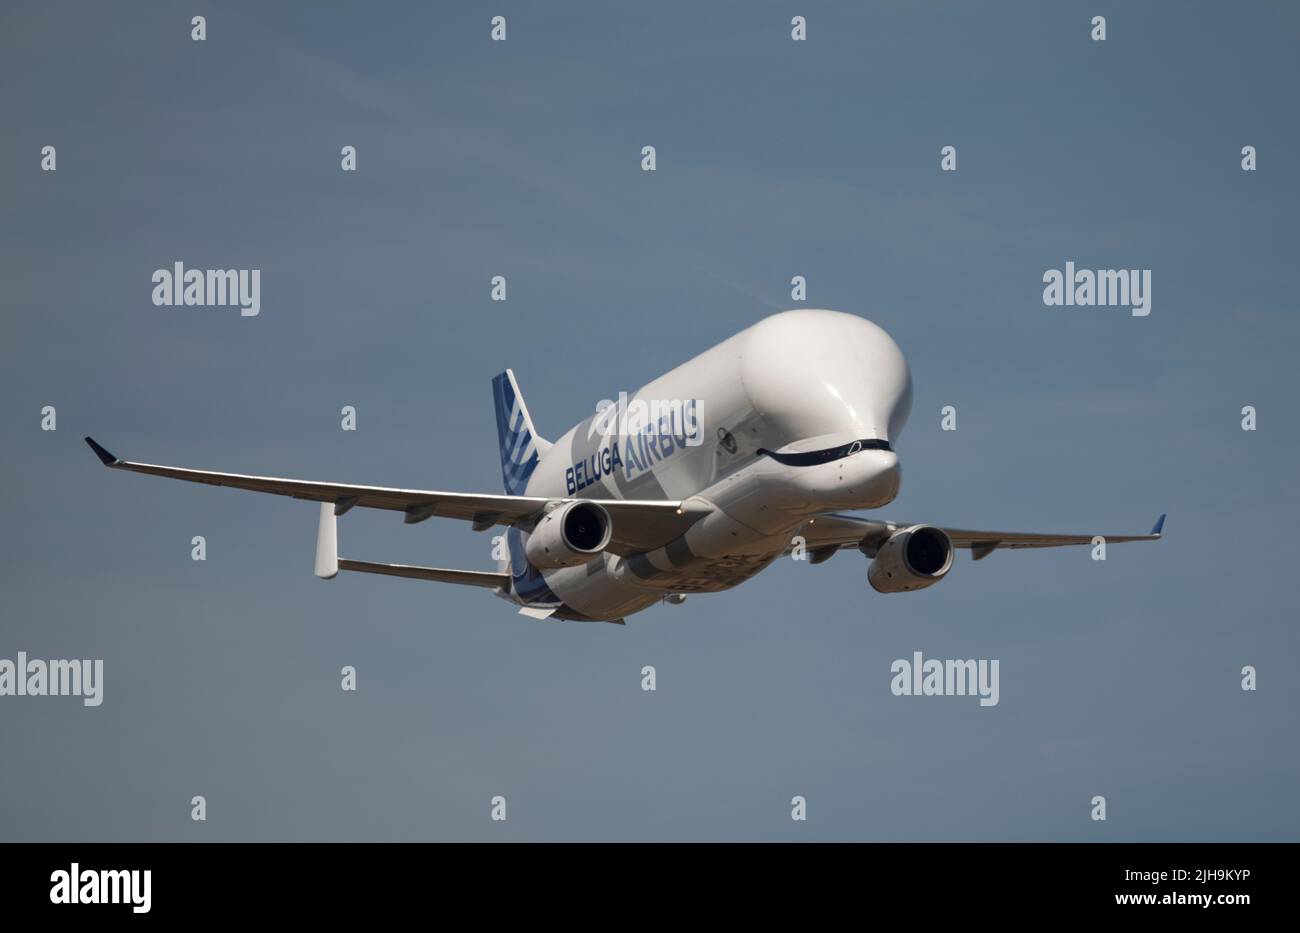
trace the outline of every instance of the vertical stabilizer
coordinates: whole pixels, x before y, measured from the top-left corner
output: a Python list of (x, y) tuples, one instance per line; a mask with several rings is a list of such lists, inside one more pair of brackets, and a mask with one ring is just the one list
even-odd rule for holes
[(551, 444), (537, 435), (527, 408), (512, 371), (508, 369), (493, 379), (493, 391), (501, 459), (504, 490), (508, 495), (524, 495), (530, 478), (541, 456), (550, 448)]

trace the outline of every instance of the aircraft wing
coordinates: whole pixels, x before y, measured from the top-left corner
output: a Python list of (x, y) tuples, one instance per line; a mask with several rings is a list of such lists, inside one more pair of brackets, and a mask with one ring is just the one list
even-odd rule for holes
[[(472, 522), (475, 530), (484, 530), (495, 525), (517, 526), (529, 531), (549, 504), (568, 500), (539, 497), (464, 493), (355, 485), (217, 472), (127, 461), (113, 455), (90, 437), (84, 438), (105, 466), (122, 470), (334, 504), (335, 515), (342, 515), (353, 507), (374, 508), (403, 512), (405, 523), (416, 523), (431, 517), (448, 517)], [(698, 501), (585, 500), (604, 506), (611, 518), (611, 553), (630, 554), (662, 546), (678, 537), (712, 508)]]
[[(798, 533), (804, 537), (808, 551), (816, 563), (825, 560), (842, 547), (857, 547), (872, 555), (880, 544), (897, 530), (908, 527), (906, 523), (875, 520), (848, 515), (831, 513), (816, 517)], [(972, 530), (943, 527), (954, 547), (970, 549), (975, 560), (983, 559), (995, 549), (1018, 548), (1038, 548), (1092, 544), (1093, 534), (1071, 535)], [(1149, 535), (1100, 535), (1108, 544), (1161, 539), (1165, 517), (1162, 513)]]

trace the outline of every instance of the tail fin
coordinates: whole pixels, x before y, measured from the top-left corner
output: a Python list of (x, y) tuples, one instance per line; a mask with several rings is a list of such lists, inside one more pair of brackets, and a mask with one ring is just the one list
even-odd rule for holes
[(548, 451), (552, 444), (537, 435), (527, 408), (512, 371), (508, 369), (493, 379), (493, 391), (505, 493), (512, 495), (523, 495), (541, 455)]

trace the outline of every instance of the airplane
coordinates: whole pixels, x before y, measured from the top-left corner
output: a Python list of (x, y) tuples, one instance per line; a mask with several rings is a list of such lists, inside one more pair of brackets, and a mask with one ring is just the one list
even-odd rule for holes
[[(868, 559), (867, 581), (879, 593), (909, 592), (934, 585), (951, 571), (955, 549), (968, 549), (977, 562), (996, 550), (1092, 544), (1095, 536), (968, 530), (866, 518), (844, 511), (881, 508), (895, 499), (901, 482), (897, 445), (912, 405), (912, 379), (904, 354), (884, 329), (859, 316), (828, 310), (799, 309), (771, 315), (615, 402), (608, 401), (553, 443), (539, 435), (511, 369), (492, 379), (504, 494), (467, 493), (329, 483), (198, 470), (120, 460), (89, 437), (84, 439), (108, 468), (320, 501), (315, 574), (330, 580), (341, 570), (485, 587), (532, 618), (623, 623), (628, 616), (661, 603), (678, 604), (691, 594), (729, 590), (791, 552), (819, 565), (842, 550), (856, 549)], [(495, 571), (446, 569), (339, 558), (336, 520), (356, 507), (398, 511), (409, 525), (435, 516), (469, 521), (476, 532), (504, 526), (504, 554)], [(1161, 515), (1149, 535), (1102, 536), (1107, 544), (1161, 539), (1165, 515)]]

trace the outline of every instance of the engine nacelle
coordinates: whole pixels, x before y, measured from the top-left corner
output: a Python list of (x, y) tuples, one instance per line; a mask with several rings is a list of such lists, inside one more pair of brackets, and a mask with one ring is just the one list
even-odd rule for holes
[(525, 551), (528, 561), (539, 569), (553, 569), (584, 564), (603, 551), (611, 538), (611, 520), (603, 506), (579, 500), (566, 503), (547, 512), (537, 523), (527, 540)]
[(879, 548), (868, 569), (868, 578), (871, 585), (877, 592), (886, 593), (911, 591), (927, 587), (941, 580), (950, 569), (953, 561), (953, 546), (947, 534), (941, 529), (924, 525), (915, 525), (895, 532)]

